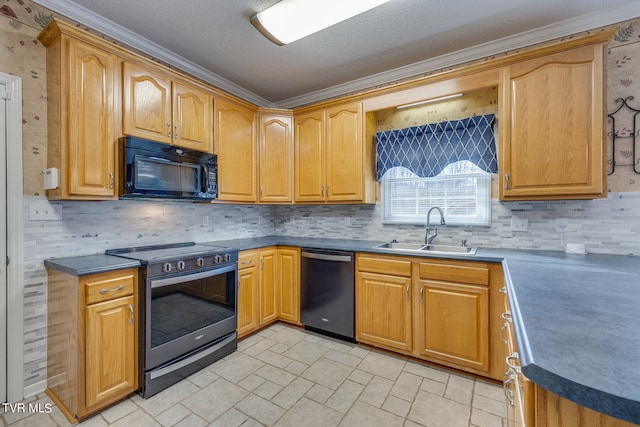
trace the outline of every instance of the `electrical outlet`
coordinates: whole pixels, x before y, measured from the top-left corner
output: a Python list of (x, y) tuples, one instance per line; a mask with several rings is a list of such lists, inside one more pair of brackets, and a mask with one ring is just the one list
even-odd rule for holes
[(512, 216), (511, 221), (511, 231), (526, 232), (528, 229), (528, 219), (526, 218), (521, 218), (514, 216)]
[(52, 204), (48, 202), (44, 201), (35, 201), (30, 204), (29, 209), (29, 219), (33, 221), (41, 221), (62, 220), (62, 204)]
[(568, 226), (568, 219), (566, 218), (556, 218), (556, 222), (555, 224), (556, 230), (557, 232), (561, 232), (566, 231), (566, 230)]

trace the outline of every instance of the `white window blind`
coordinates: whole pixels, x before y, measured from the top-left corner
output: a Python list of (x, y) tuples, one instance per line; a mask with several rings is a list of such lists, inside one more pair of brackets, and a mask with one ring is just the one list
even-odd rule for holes
[(474, 164), (468, 161), (461, 161), (448, 165), (437, 177), (421, 178), (409, 170), (403, 167), (396, 167), (388, 170), (383, 177), (383, 223), (426, 224), (428, 211), (431, 207), (438, 206), (443, 210), (448, 225), (467, 225), (486, 226), (490, 225), (491, 207), (490, 189), (491, 185), (491, 174), (483, 171)]

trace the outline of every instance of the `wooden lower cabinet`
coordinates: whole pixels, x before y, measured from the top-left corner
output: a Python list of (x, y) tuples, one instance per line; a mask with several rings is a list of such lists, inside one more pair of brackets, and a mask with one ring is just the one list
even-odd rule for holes
[(378, 344), (391, 349), (407, 351), (411, 351), (412, 346), (411, 303), (411, 278), (363, 271), (358, 271), (356, 289), (356, 340), (373, 344)]
[(47, 393), (71, 422), (81, 420), (134, 392), (138, 386), (138, 312), (137, 295), (138, 269), (128, 269), (77, 277), (54, 269), (48, 269), (48, 284)]
[(238, 265), (238, 284), (237, 307), (237, 331), (238, 337), (242, 337), (258, 329), (259, 327), (259, 294), (258, 255), (258, 250), (240, 251)]
[(266, 248), (259, 251), (259, 299), (260, 303), (259, 316), (259, 325), (262, 326), (272, 323), (277, 319), (276, 287), (277, 273), (277, 248)]
[(284, 247), (269, 247), (265, 248), (239, 252), (238, 273), (238, 324), (237, 331), (239, 339), (278, 320), (298, 324), (300, 316), (299, 291), (299, 249)]
[(367, 254), (358, 254), (356, 264), (356, 339), (360, 342), (394, 351), (498, 380), (502, 380), (504, 362), (507, 352), (499, 338), (501, 324), (502, 300), (499, 291), (504, 282), (501, 266), (482, 262), (462, 261)]
[(277, 280), (276, 284), (277, 310), (277, 317), (281, 320), (300, 325), (300, 249), (293, 247), (279, 247), (277, 255)]

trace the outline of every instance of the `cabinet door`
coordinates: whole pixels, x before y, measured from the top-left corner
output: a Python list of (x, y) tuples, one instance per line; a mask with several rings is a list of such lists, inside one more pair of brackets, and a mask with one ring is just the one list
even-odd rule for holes
[(68, 179), (67, 197), (98, 196), (93, 198), (116, 198), (115, 142), (114, 113), (114, 88), (117, 70), (117, 60), (115, 56), (99, 49), (74, 40), (69, 40), (69, 75), (68, 112), (68, 126), (69, 132), (67, 169)]
[(500, 199), (577, 198), (602, 197), (606, 189), (605, 157), (606, 141), (603, 132), (604, 115), (603, 110), (603, 65), (604, 45), (595, 45), (518, 63), (504, 68), (502, 78), (500, 145)]
[(481, 371), (489, 371), (489, 289), (485, 286), (475, 286), (425, 280), (421, 280), (417, 290), (416, 301), (419, 322), (416, 332), (418, 339), (416, 344), (418, 353), (434, 360), (457, 366), (468, 367)]
[(412, 350), (411, 278), (394, 276), (365, 272), (358, 272), (356, 283), (356, 340), (383, 346), (387, 348), (408, 351)]
[(294, 132), (295, 142), (294, 180), (295, 202), (321, 202), (325, 200), (325, 159), (324, 148), (325, 130), (324, 111), (320, 110), (295, 117), (295, 128)]
[(257, 201), (257, 156), (255, 128), (255, 112), (238, 104), (222, 99), (215, 99), (215, 128), (214, 151), (218, 156), (218, 180), (219, 188), (218, 199), (226, 201), (238, 201), (253, 202)]
[(260, 309), (259, 322), (260, 326), (273, 322), (277, 319), (277, 308), (275, 284), (277, 277), (277, 249), (273, 248), (260, 250), (260, 258), (259, 262), (260, 276), (259, 287), (260, 285)]
[(213, 138), (211, 96), (205, 91), (188, 84), (180, 82), (173, 82), (173, 139), (172, 144), (187, 148), (205, 152), (212, 152), (212, 140)]
[(259, 278), (256, 265), (238, 270), (238, 311), (237, 315), (238, 319), (237, 332), (239, 338), (257, 329), (259, 325), (258, 316), (259, 307), (258, 306), (258, 282)]
[(173, 137), (171, 95), (171, 79), (152, 72), (140, 66), (125, 62), (123, 66), (123, 134), (134, 136), (163, 143), (170, 144)]
[(364, 192), (364, 176), (363, 171), (364, 155), (364, 125), (362, 107), (362, 103), (355, 103), (328, 109), (326, 113), (326, 145), (325, 149), (326, 161), (326, 188), (328, 201), (362, 201)]
[(85, 312), (85, 402), (87, 408), (113, 399), (119, 396), (123, 397), (137, 388), (136, 374), (136, 350), (135, 337), (136, 325), (134, 317), (134, 296), (129, 296), (87, 306)]
[(279, 248), (278, 253), (277, 276), (278, 278), (276, 286), (278, 317), (279, 319), (298, 324), (300, 323), (300, 276), (299, 272), (300, 258), (300, 253), (298, 248)]
[(293, 145), (292, 116), (262, 115), (260, 122), (260, 151), (259, 156), (260, 160), (259, 177), (260, 175), (259, 202), (293, 202)]

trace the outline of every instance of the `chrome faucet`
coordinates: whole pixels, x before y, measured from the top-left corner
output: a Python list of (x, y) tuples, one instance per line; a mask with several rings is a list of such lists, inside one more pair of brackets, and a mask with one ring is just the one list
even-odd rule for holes
[(439, 212), (440, 216), (440, 225), (446, 225), (444, 215), (442, 209), (434, 206), (435, 207), (430, 208), (427, 215), (426, 231), (425, 238), (425, 245), (429, 245), (437, 235), (437, 226), (432, 228), (431, 229), (430, 218), (431, 213), (435, 208)]

